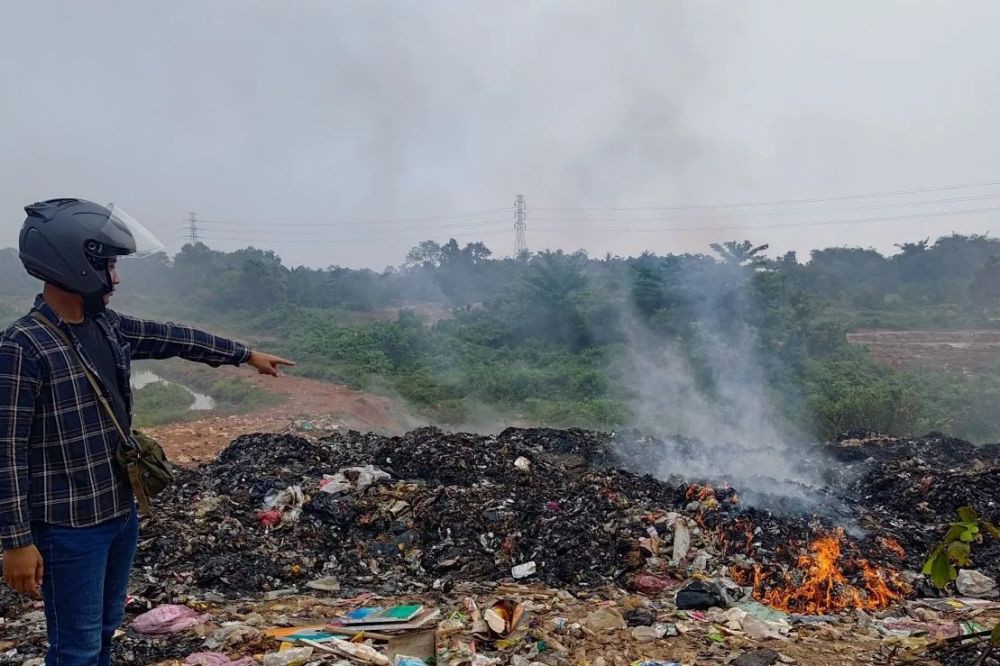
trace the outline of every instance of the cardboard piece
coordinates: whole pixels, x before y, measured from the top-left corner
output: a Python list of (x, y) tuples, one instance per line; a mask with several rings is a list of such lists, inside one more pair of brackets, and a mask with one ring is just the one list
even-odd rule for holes
[(386, 650), (386, 654), (391, 660), (398, 656), (408, 656), (428, 660), (435, 657), (436, 651), (436, 632), (433, 628), (429, 630), (402, 635), (389, 640)]

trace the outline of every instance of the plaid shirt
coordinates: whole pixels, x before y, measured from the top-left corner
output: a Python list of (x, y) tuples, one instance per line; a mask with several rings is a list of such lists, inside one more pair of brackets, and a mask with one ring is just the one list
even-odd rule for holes
[[(81, 356), (100, 383), (100, 376), (69, 328), (39, 295), (34, 306), (73, 340), (77, 351), (73, 351), (55, 333), (28, 315), (13, 323), (0, 338), (0, 547), (7, 550), (32, 544), (31, 521), (74, 527), (92, 526), (131, 512), (134, 500), (127, 478), (120, 471), (115, 457), (120, 438), (83, 372)], [(134, 318), (110, 310), (94, 319), (110, 342), (127, 408), (131, 411), (132, 396), (129, 388), (130, 360), (179, 357), (212, 365), (241, 364), (250, 358), (248, 346), (189, 327)]]

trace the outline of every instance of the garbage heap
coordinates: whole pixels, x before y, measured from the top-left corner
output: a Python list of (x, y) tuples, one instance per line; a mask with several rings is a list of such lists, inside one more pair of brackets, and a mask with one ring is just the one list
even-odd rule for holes
[[(872, 433), (854, 432), (842, 435), (837, 441), (822, 446), (822, 457), (837, 462), (835, 467), (827, 466), (828, 484), (848, 496), (862, 528), (868, 531), (870, 541), (884, 541), (887, 536), (896, 539), (907, 552), (906, 564), (919, 570), (928, 552), (946, 533), (950, 524), (958, 519), (957, 510), (963, 507), (970, 507), (994, 525), (1000, 526), (1000, 444), (977, 445), (936, 432), (919, 438), (898, 438)], [(984, 535), (982, 543), (973, 544), (973, 563), (996, 579), (1000, 570), (1000, 541)]]
[[(974, 505), (986, 518), (999, 519), (996, 492), (1000, 464), (992, 451), (935, 436), (921, 440), (892, 440), (853, 436), (817, 449), (816, 466), (828, 470), (828, 496), (857, 507), (857, 523), (847, 532), (837, 529), (839, 516), (781, 514), (742, 505), (737, 491), (716, 480), (657, 479), (625, 469), (657, 448), (655, 440), (577, 430), (509, 429), (497, 436), (451, 434), (427, 427), (395, 438), (352, 432), (318, 439), (284, 435), (248, 435), (235, 440), (214, 462), (185, 473), (159, 502), (155, 516), (145, 524), (134, 580), (135, 593), (155, 603), (201, 598), (228, 599), (289, 593), (307, 586), (394, 595), (447, 589), (457, 581), (531, 580), (562, 588), (608, 584), (647, 593), (665, 589), (693, 574), (710, 575), (753, 586), (760, 599), (772, 588), (797, 587), (808, 568), (801, 559), (818, 540), (833, 538), (844, 557), (839, 573), (866, 598), (873, 592), (860, 562), (882, 576), (894, 599), (923, 584), (896, 571), (919, 570), (928, 548), (959, 506)], [(1000, 561), (999, 548), (987, 545), (973, 553), (977, 565), (995, 579)], [(791, 601), (785, 610), (819, 613), (829, 610)]]
[[(255, 435), (238, 438), (211, 463), (181, 472), (179, 483), (157, 498), (155, 514), (143, 522), (124, 635), (115, 643), (115, 663), (264, 664), (290, 663), (270, 630), (332, 622), (366, 606), (417, 602), (441, 614), (432, 631), (438, 663), (618, 663), (677, 664), (863, 663), (877, 651), (884, 663), (905, 663), (930, 654), (947, 666), (972, 663), (986, 652), (984, 636), (1000, 615), (995, 582), (1000, 572), (1000, 545), (988, 539), (975, 544), (958, 580), (942, 597), (919, 573), (928, 550), (945, 534), (960, 507), (971, 507), (982, 517), (1000, 524), (1000, 446), (977, 446), (936, 434), (910, 440), (856, 432), (804, 452), (804, 476), (825, 483), (789, 494), (760, 492), (782, 484), (762, 482), (750, 494), (719, 479), (655, 479), (647, 475), (667, 446), (639, 433), (604, 434), (580, 430), (510, 429), (496, 436), (451, 434), (427, 427), (396, 438), (351, 432), (327, 436)], [(44, 620), (38, 606), (0, 586), (0, 663), (37, 663), (44, 650)], [(193, 625), (160, 636), (143, 634), (142, 625), (158, 614)], [(514, 631), (514, 618), (521, 612), (531, 616)], [(478, 660), (464, 657), (466, 646), (478, 652)]]

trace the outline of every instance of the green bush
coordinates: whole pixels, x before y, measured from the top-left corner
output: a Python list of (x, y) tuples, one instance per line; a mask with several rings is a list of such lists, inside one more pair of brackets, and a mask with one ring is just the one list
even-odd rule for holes
[(138, 427), (148, 427), (187, 419), (198, 412), (189, 412), (190, 408), (194, 403), (195, 399), (190, 392), (175, 384), (157, 381), (149, 384), (133, 392), (133, 422)]
[(857, 428), (902, 435), (941, 431), (976, 442), (1000, 441), (1000, 420), (996, 411), (1000, 402), (1000, 375), (967, 376), (957, 373), (937, 371), (896, 371), (877, 364), (864, 349), (851, 347), (831, 358), (810, 360), (807, 365), (804, 389), (808, 423), (819, 437), (831, 437), (841, 432)]
[(279, 403), (282, 398), (241, 377), (206, 366), (178, 359), (172, 359), (153, 363), (140, 362), (133, 366), (133, 370), (141, 368), (150, 370), (164, 379), (179, 385), (174, 387), (181, 390), (186, 387), (209, 396), (214, 400), (216, 410), (224, 412), (242, 412)]

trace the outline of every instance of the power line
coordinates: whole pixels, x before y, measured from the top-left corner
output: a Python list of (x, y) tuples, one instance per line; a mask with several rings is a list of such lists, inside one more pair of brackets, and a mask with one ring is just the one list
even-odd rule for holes
[[(539, 231), (556, 233), (585, 231), (605, 231), (639, 233), (700, 231), (749, 231), (765, 229), (865, 224), (879, 222), (888, 222), (969, 214), (1000, 212), (1000, 206), (983, 208), (908, 214), (904, 215), (803, 222), (774, 223), (759, 225), (689, 226), (667, 226), (634, 228), (626, 227), (615, 227), (601, 228), (591, 227), (535, 228)], [(318, 245), (344, 243), (356, 243), (426, 239), (426, 234), (408, 236), (390, 235), (337, 238), (328, 235), (311, 237), (252, 237), (246, 233), (234, 236), (198, 235), (201, 240), (225, 241), (230, 243), (307, 244)], [(499, 229), (489, 230), (476, 228), (472, 229), (452, 229), (451, 235), (462, 237), (481, 237), (501, 235), (508, 232)], [(428, 227), (419, 228), (410, 231), (431, 231)]]
[(883, 208), (904, 208), (910, 206), (937, 205), (950, 203), (996, 199), (1000, 198), (1000, 193), (982, 195), (913, 201), (887, 202), (857, 206), (826, 208), (818, 208), (802, 210), (750, 211), (723, 213), (704, 216), (672, 217), (585, 217), (573, 216), (569, 217), (539, 216), (532, 219), (551, 221), (606, 221), (610, 222), (667, 221), (674, 219), (701, 219), (705, 220), (770, 216), (802, 215), (820, 213), (878, 209)]
[[(518, 194), (514, 206), (407, 218), (352, 220), (332, 220), (246, 221), (227, 219), (198, 219), (195, 212), (190, 212), (184, 226), (188, 242), (195, 243), (205, 240), (260, 243), (351, 243), (411, 239), (397, 233), (445, 231), (458, 236), (491, 236), (503, 233), (490, 227), (505, 220), (492, 215), (514, 210), (515, 253), (526, 251), (526, 207), (523, 195)], [(751, 207), (775, 206), (888, 197), (927, 192), (939, 192), (1000, 185), (1000, 179), (971, 183), (868, 193), (799, 199), (678, 206), (657, 206), (612, 208), (582, 207), (570, 208), (542, 207), (534, 209), (558, 213), (553, 215), (535, 216), (534, 220), (573, 222), (615, 222), (620, 223), (681, 221), (685, 217), (613, 217), (615, 213), (650, 211), (687, 211)], [(626, 227), (536, 227), (539, 231), (552, 232), (581, 231), (644, 232), (693, 231), (727, 231), (860, 224), (994, 212), (1000, 211), (1000, 207), (985, 207), (975, 209), (951, 210), (891, 216), (743, 225)], [(910, 201), (891, 201), (844, 207), (824, 207), (805, 210), (739, 211), (717, 215), (687, 217), (690, 221), (748, 217), (800, 215), (830, 212), (936, 205), (1000, 198), (1000, 192)], [(434, 223), (374, 230), (393, 235), (338, 238), (325, 234), (314, 236), (308, 231), (296, 232), (294, 238), (288, 238), (288, 228), (314, 228), (312, 233), (344, 227), (423, 222)], [(605, 211), (609, 216), (558, 216), (559, 211)]]
[(635, 228), (613, 227), (606, 228), (584, 227), (550, 228), (536, 228), (536, 230), (550, 232), (584, 231), (647, 232), (680, 231), (693, 231), (748, 230), (782, 228), (824, 226), (862, 224), (872, 222), (889, 222), (903, 220), (949, 216), (965, 214), (976, 214), (1000, 211), (1000, 207), (989, 207), (987, 208), (919, 213), (895, 216), (804, 222), (776, 223), (760, 225), (700, 226), (678, 227), (657, 227)]
[(475, 217), (500, 213), (510, 211), (509, 207), (419, 217), (383, 219), (347, 220), (268, 220), (234, 220), (204, 219), (199, 221), (203, 224), (216, 225), (244, 226), (248, 227), (257, 226), (299, 226), (322, 227), (350, 226), (380, 224), (392, 224), (410, 222), (441, 221), (450, 219)]
[[(507, 218), (493, 218), (480, 220), (458, 221), (437, 225), (421, 225), (402, 227), (374, 229), (373, 232), (389, 233), (411, 231), (436, 231), (454, 229), (460, 230), (465, 229), (472, 230), (486, 227), (500, 223), (510, 223)], [(291, 235), (284, 225), (272, 225), (272, 228), (265, 229), (252, 227), (228, 228), (207, 228), (203, 230), (210, 234), (233, 234), (242, 236), (253, 235), (276, 236), (286, 236)], [(322, 238), (331, 234), (325, 232), (335, 233), (336, 229), (316, 227), (302, 231), (292, 232), (298, 236), (307, 236), (316, 235)], [(351, 230), (355, 232), (365, 230)]]
[(710, 209), (761, 206), (786, 205), (857, 199), (877, 198), (910, 194), (955, 190), (1000, 185), (1000, 179), (970, 183), (923, 188), (915, 188), (872, 193), (830, 196), (811, 198), (764, 201), (662, 206), (628, 207), (535, 207), (535, 210), (564, 211), (584, 210), (605, 211), (680, 210)]
[[(426, 240), (426, 235), (406, 237), (396, 236), (368, 237), (336, 238), (329, 237), (308, 239), (302, 238), (247, 238), (204, 236), (200, 236), (204, 240), (223, 241), (233, 243), (266, 243), (278, 245), (288, 243), (318, 245), (330, 244), (374, 242), (397, 240), (411, 241)], [(489, 236), (504, 235), (509, 233), (509, 227), (501, 230), (485, 231), (467, 231), (454, 234), (456, 236), (471, 236), (475, 238)]]

